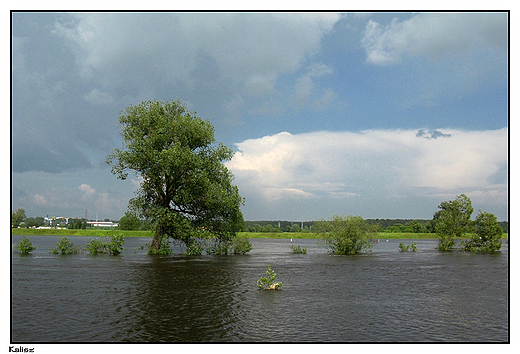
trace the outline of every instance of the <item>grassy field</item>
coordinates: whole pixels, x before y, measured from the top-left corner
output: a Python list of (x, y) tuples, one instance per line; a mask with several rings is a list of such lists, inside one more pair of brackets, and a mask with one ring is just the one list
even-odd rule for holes
[(152, 237), (153, 233), (150, 231), (138, 231), (116, 230), (89, 229), (85, 230), (77, 229), (79, 230), (71, 229), (24, 229), (12, 228), (12, 235), (40, 235), (51, 236), (55, 235), (60, 236), (90, 236), (95, 237), (108, 236), (115, 231), (115, 232), (122, 233), (124, 237)]
[[(62, 229), (24, 229), (12, 228), (12, 235), (46, 235), (69, 236), (89, 236), (96, 237), (107, 236), (114, 231), (122, 233), (124, 237), (152, 237), (153, 235), (152, 231), (137, 231), (92, 229), (84, 230)], [(320, 238), (319, 234), (311, 233), (260, 233), (242, 232), (237, 235), (243, 238), (274, 238), (297, 239), (313, 239)], [(382, 232), (377, 234), (377, 238), (382, 239), (435, 239), (437, 238), (436, 234), (430, 233), (386, 233)], [(503, 234), (502, 239), (508, 239), (508, 234)]]

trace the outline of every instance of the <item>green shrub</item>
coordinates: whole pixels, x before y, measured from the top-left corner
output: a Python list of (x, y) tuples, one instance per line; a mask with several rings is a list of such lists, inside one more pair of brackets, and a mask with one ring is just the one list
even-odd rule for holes
[(268, 265), (268, 269), (266, 272), (267, 276), (265, 277), (261, 277), (257, 282), (257, 287), (262, 290), (277, 290), (282, 286), (282, 282), (276, 282), (275, 284), (276, 273), (272, 270), (270, 265)]
[(322, 234), (328, 245), (332, 254), (341, 255), (352, 255), (368, 251), (372, 248), (371, 240), (374, 234), (373, 228), (369, 225), (359, 216), (349, 216), (345, 217), (336, 215), (330, 220), (320, 220), (315, 222), (312, 229)]
[(233, 253), (236, 254), (244, 254), (252, 250), (252, 244), (249, 239), (245, 238), (242, 238), (236, 237), (233, 243)]
[(122, 252), (122, 247), (124, 243), (124, 235), (120, 233), (116, 233), (109, 237), (105, 236), (91, 241), (91, 243), (85, 245), (90, 254), (94, 255), (101, 254), (106, 254), (117, 255)]
[(399, 245), (399, 249), (402, 253), (403, 252), (409, 251), (416, 252), (417, 248), (416, 246), (416, 242), (414, 242), (408, 245), (405, 245), (404, 242), (401, 242)]
[(78, 246), (74, 246), (74, 244), (65, 236), (59, 241), (58, 242), (56, 247), (51, 250), (52, 254), (76, 254), (80, 252), (82, 247)]
[(294, 254), (306, 254), (307, 252), (307, 248), (302, 247), (299, 245), (297, 246), (291, 245), (291, 249)]
[(35, 250), (38, 247), (33, 246), (31, 241), (25, 236), (23, 236), (19, 243), (13, 248), (18, 249), (21, 254), (28, 254)]
[(102, 254), (105, 253), (106, 243), (102, 239), (98, 238), (98, 239), (93, 240), (85, 245), (86, 248), (91, 255), (97, 255), (98, 253)]

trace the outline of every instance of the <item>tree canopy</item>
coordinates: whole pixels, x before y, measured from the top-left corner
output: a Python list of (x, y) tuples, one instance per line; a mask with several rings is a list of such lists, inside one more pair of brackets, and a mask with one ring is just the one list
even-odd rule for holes
[(12, 215), (11, 222), (13, 227), (18, 227), (26, 218), (25, 210), (22, 208), (18, 208), (18, 209), (13, 212), (12, 211)]
[(464, 250), (490, 252), (501, 250), (502, 243), (500, 240), (503, 230), (499, 224), (495, 215), (491, 213), (480, 211), (475, 220), (475, 232), (468, 241), (463, 242), (462, 247)]
[(435, 213), (433, 219), (435, 226), (435, 230), (439, 238), (438, 249), (446, 251), (452, 249), (455, 244), (454, 238), (460, 238), (467, 232), (471, 231), (472, 224), (471, 217), (473, 210), (472, 204), (470, 198), (463, 194), (457, 196), (455, 200), (442, 202), (438, 207), (440, 210)]
[(341, 216), (335, 215), (329, 220), (319, 220), (314, 223), (314, 228), (315, 232), (321, 233), (328, 245), (332, 254), (341, 255), (352, 255), (362, 253), (371, 249), (372, 246), (371, 241), (373, 237), (373, 228), (369, 226), (361, 216)]
[(129, 208), (138, 215), (151, 221), (155, 229), (151, 251), (160, 249), (164, 240), (168, 237), (183, 241), (188, 245), (204, 230), (205, 235), (209, 233), (220, 240), (226, 241), (235, 236), (244, 221), (239, 207), (244, 204), (237, 187), (231, 183), (234, 177), (222, 162), (232, 158), (233, 150), (221, 143), (215, 143), (214, 128), (210, 122), (199, 117), (178, 100), (165, 102), (155, 100), (128, 107), (119, 117), (123, 147), (115, 150), (107, 158), (107, 163), (112, 166), (112, 173), (122, 180), (126, 179), (130, 170), (141, 178), (141, 186), (129, 203)]

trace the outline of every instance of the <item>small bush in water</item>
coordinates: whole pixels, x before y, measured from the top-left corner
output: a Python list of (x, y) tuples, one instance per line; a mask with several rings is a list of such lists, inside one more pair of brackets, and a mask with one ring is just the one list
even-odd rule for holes
[(277, 290), (282, 286), (282, 282), (276, 282), (275, 284), (276, 273), (272, 270), (270, 265), (268, 265), (268, 269), (266, 272), (267, 277), (261, 277), (257, 282), (257, 287), (262, 290)]
[(13, 248), (18, 249), (21, 254), (28, 254), (35, 250), (36, 248), (37, 247), (33, 246), (31, 241), (25, 236), (24, 235), (21, 241)]
[(88, 244), (86, 244), (86, 248), (90, 254), (94, 255), (99, 254), (106, 254), (117, 255), (122, 252), (122, 247), (124, 243), (124, 237), (121, 233), (117, 233), (109, 237), (103, 237), (93, 240)]
[(236, 254), (244, 254), (252, 250), (252, 244), (249, 239), (245, 238), (237, 238), (234, 240), (233, 247), (233, 253)]
[(51, 250), (52, 255), (53, 254), (76, 254), (80, 252), (82, 247), (78, 246), (74, 246), (74, 244), (65, 236), (59, 241), (58, 242), (56, 247)]
[(307, 252), (307, 248), (303, 247), (302, 248), (299, 244), (298, 246), (291, 245), (291, 249), (294, 254), (306, 254)]
[(405, 245), (404, 242), (401, 242), (399, 245), (399, 251), (404, 252), (409, 251), (416, 252), (417, 248), (416, 246), (416, 242), (414, 242), (409, 245)]

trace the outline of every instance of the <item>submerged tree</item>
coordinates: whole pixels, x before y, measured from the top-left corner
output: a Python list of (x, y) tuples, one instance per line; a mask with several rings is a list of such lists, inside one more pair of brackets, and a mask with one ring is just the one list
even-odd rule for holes
[(232, 158), (234, 151), (220, 143), (215, 145), (214, 128), (210, 122), (197, 116), (195, 112), (187, 110), (184, 104), (177, 100), (168, 102), (154, 101), (147, 101), (135, 106), (130, 106), (119, 117), (124, 148), (115, 150), (107, 159), (107, 163), (112, 166), (112, 173), (122, 180), (126, 179), (129, 170), (135, 171), (136, 175), (142, 178), (140, 187), (135, 198), (131, 199), (129, 205), (132, 211), (152, 222), (155, 232), (149, 252), (154, 253), (160, 250), (169, 237), (182, 241), (189, 247), (202, 229), (222, 242), (226, 242), (235, 237), (243, 222), (243, 217), (239, 207), (244, 203), (236, 186), (232, 185), (233, 176), (222, 162)]
[(479, 213), (476, 218), (475, 223), (475, 232), (470, 239), (462, 244), (462, 248), (467, 251), (491, 252), (500, 250), (502, 245), (501, 238), (503, 233), (503, 229), (499, 224), (495, 215), (491, 213), (483, 212), (479, 209)]
[(372, 245), (371, 242), (374, 232), (372, 227), (360, 216), (337, 216), (337, 215), (328, 220), (320, 220), (315, 222), (313, 226), (314, 231), (322, 234), (328, 245), (332, 254), (343, 255), (352, 255), (364, 252), (371, 249)]
[(455, 200), (442, 202), (438, 207), (440, 210), (435, 213), (433, 219), (435, 226), (435, 231), (439, 238), (438, 249), (445, 251), (452, 249), (455, 245), (454, 238), (461, 238), (465, 233), (470, 231), (472, 226), (471, 215), (473, 213), (473, 209), (470, 198), (463, 194), (457, 196)]

